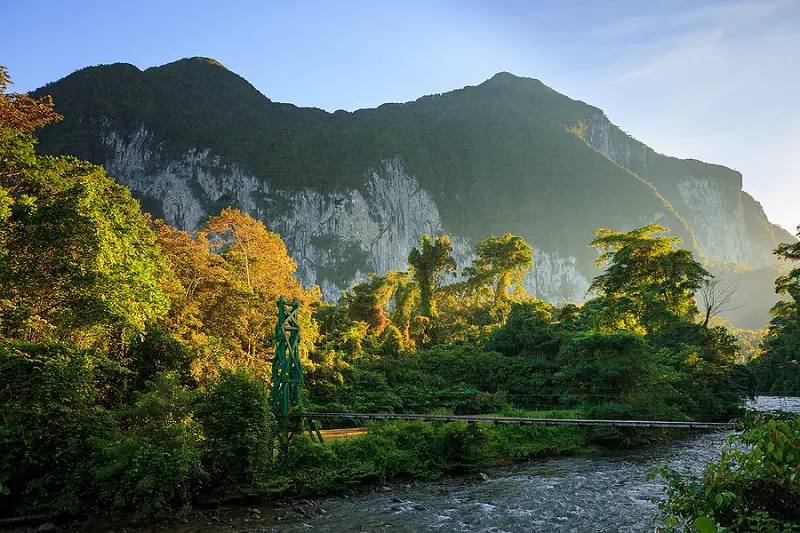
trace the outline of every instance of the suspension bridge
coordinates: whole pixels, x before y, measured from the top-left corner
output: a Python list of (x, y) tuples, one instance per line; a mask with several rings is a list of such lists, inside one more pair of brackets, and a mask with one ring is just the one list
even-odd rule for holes
[(602, 426), (616, 428), (638, 428), (683, 429), (727, 431), (735, 429), (734, 423), (658, 420), (588, 419), (519, 417), (498, 416), (419, 414), (326, 412), (311, 412), (307, 401), (301, 390), (303, 381), (302, 368), (299, 355), (300, 327), (298, 319), (299, 302), (295, 299), (289, 303), (281, 296), (278, 302), (278, 320), (275, 333), (276, 354), (272, 369), (273, 387), (271, 392), (272, 410), (282, 420), (295, 420), (295, 429), (306, 430), (315, 438), (322, 440), (317, 421), (324, 420), (394, 420), (440, 422), (452, 422), (560, 426)]
[(618, 428), (669, 428), (711, 430), (730, 430), (735, 429), (735, 424), (727, 423), (683, 421), (637, 420), (591, 419), (543, 418), (488, 416), (420, 414), (367, 413), (306, 412), (297, 414), (301, 418), (310, 420), (333, 419), (366, 420), (395, 420), (445, 422), (454, 422), (531, 425), (536, 424), (550, 426), (566, 425), (579, 426), (602, 426)]

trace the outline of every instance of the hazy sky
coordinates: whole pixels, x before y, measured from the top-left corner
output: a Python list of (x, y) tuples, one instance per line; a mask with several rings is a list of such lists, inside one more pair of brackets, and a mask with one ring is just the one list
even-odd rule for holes
[(0, 62), (9, 67), (17, 91), (28, 91), (89, 65), (129, 61), (142, 69), (190, 56), (211, 56), (244, 77), (270, 99), (332, 110), (372, 107), (388, 101), (403, 101), (480, 83), (500, 70), (537, 78), (558, 91), (602, 108), (617, 125), (661, 152), (680, 157), (691, 157), (732, 167), (744, 174), (744, 188), (763, 204), (771, 220), (793, 231), (800, 222), (800, 153), (800, 70), (800, 0), (657, 0), (513, 1), (491, 0), (387, 0), (269, 1), (265, 0), (113, 1), (1, 0), (0, 12), (3, 28)]

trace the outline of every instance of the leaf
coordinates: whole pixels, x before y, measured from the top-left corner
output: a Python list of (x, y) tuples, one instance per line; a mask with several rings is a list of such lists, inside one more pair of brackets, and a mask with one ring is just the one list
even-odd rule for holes
[(693, 527), (697, 529), (701, 533), (717, 533), (717, 528), (715, 522), (712, 518), (705, 516), (700, 516), (695, 519), (693, 523)]

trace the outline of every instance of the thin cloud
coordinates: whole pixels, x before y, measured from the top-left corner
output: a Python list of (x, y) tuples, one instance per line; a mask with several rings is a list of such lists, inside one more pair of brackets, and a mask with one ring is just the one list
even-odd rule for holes
[(612, 119), (658, 150), (673, 156), (696, 158), (729, 166), (743, 173), (744, 187), (763, 203), (772, 221), (792, 230), (800, 221), (800, 215), (790, 205), (790, 198), (800, 198), (799, 164), (792, 157), (799, 136), (800, 110), (793, 104), (800, 81), (800, 37), (798, 3), (783, 1), (743, 1), (686, 8), (665, 13), (658, 10), (607, 25), (598, 30), (606, 35), (625, 35), (626, 42), (615, 41), (610, 46), (614, 59), (604, 73), (599, 74), (594, 89)]

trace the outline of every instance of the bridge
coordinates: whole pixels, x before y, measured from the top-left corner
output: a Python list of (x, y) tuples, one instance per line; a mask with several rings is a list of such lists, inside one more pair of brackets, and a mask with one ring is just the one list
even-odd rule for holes
[(665, 428), (707, 430), (728, 431), (735, 429), (735, 424), (729, 423), (682, 421), (644, 420), (585, 419), (545, 418), (457, 415), (419, 414), (371, 413), (348, 413), (308, 412), (297, 414), (301, 418), (309, 420), (334, 419), (365, 420), (395, 420), (441, 422), (454, 422), (531, 425), (536, 424), (550, 426), (568, 425), (575, 426), (603, 426), (617, 428)]
[(273, 412), (282, 420), (300, 422), (299, 426), (291, 426), (298, 430), (307, 429), (313, 437), (323, 440), (315, 421), (326, 419), (349, 420), (394, 420), (440, 422), (454, 422), (559, 426), (563, 425), (578, 426), (602, 426), (616, 428), (685, 429), (727, 431), (735, 429), (735, 424), (729, 423), (657, 420), (572, 419), (566, 418), (549, 418), (424, 414), (316, 412), (310, 412), (306, 399), (301, 390), (303, 379), (298, 349), (300, 337), (298, 314), (299, 304), (296, 299), (289, 303), (282, 296), (278, 302), (278, 321), (275, 334), (276, 355), (274, 359), (272, 372), (273, 384), (271, 395)]

